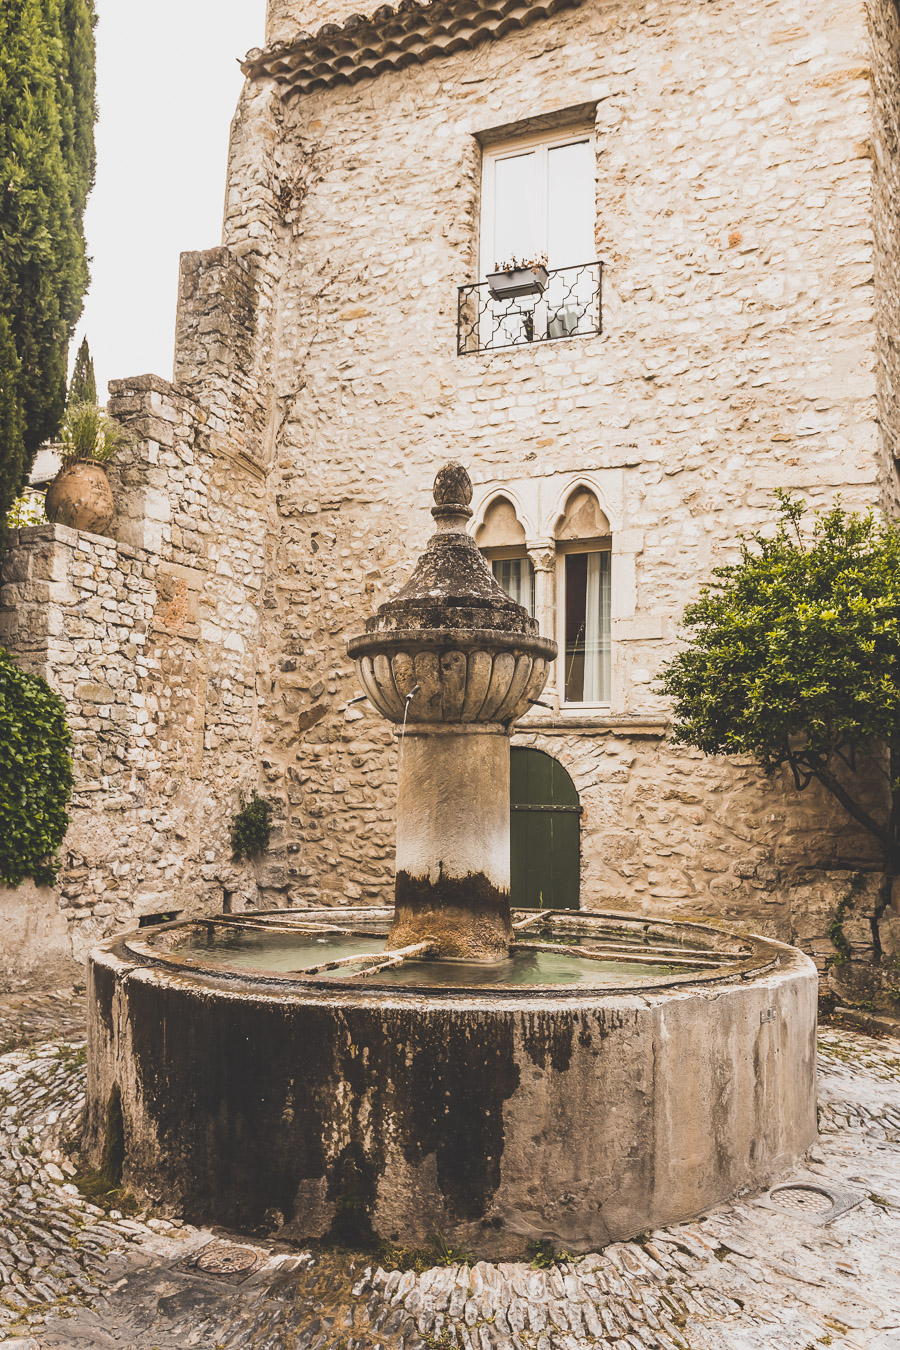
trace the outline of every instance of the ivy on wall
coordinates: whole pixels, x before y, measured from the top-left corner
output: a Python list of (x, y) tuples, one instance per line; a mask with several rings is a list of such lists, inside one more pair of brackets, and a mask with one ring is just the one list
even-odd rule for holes
[(43, 679), (21, 672), (4, 649), (0, 648), (0, 881), (15, 887), (30, 875), (38, 884), (52, 884), (58, 869), (55, 854), (63, 840), (69, 821), (67, 807), (72, 787), (71, 737), (62, 700)]

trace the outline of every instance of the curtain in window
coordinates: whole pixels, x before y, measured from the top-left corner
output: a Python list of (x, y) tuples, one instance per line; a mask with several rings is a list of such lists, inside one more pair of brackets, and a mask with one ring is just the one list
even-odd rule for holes
[(610, 555), (605, 552), (592, 552), (587, 554), (586, 600), (585, 609), (585, 662), (583, 698), (585, 702), (605, 702), (609, 701), (610, 669), (610, 610), (611, 606), (610, 571)]
[(529, 614), (534, 618), (534, 574), (533, 567), (529, 559), (514, 559), (494, 560), (491, 565), (494, 577), (510, 597), (525, 607)]

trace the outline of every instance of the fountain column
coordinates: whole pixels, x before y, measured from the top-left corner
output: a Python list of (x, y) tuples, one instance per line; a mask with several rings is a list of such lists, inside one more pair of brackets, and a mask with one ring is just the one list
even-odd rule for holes
[(383, 715), (400, 726), (395, 917), (388, 945), (392, 950), (429, 941), (436, 956), (474, 960), (505, 959), (512, 936), (509, 900), (509, 733), (511, 725), (534, 703), (544, 687), (557, 644), (540, 636), (535, 621), (500, 588), (465, 527), (471, 513), (472, 484), (463, 465), (449, 463), (436, 474), (432, 512), (437, 528), (404, 588), (366, 623), (366, 633), (347, 644), (369, 699)]

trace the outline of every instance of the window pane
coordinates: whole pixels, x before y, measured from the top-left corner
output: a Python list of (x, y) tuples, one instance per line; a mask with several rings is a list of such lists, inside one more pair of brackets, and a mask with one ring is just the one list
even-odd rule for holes
[(534, 570), (529, 558), (517, 559), (494, 559), (491, 564), (494, 577), (498, 583), (514, 601), (524, 606), (530, 615), (534, 618)]
[(565, 554), (565, 702), (570, 703), (608, 702), (610, 697), (610, 554), (606, 552)]
[(533, 256), (538, 250), (538, 238), (536, 212), (537, 172), (537, 154), (533, 152), (496, 160), (494, 170), (494, 227), (493, 256), (486, 260), (489, 268), (514, 256), (520, 258)]
[(550, 149), (548, 153), (548, 201), (547, 206), (549, 267), (563, 268), (593, 260), (595, 252), (594, 235), (595, 201), (594, 167), (591, 142), (587, 140)]

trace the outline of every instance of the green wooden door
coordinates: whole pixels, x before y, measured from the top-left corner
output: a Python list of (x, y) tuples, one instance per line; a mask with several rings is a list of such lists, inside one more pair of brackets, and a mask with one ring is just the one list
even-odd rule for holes
[(511, 902), (514, 907), (579, 909), (580, 853), (580, 804), (574, 785), (564, 767), (549, 755), (537, 750), (511, 748)]

